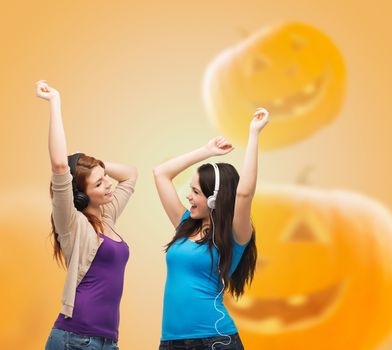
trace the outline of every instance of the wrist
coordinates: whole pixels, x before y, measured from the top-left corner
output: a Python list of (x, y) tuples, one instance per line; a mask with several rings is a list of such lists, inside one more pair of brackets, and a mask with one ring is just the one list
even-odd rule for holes
[(256, 138), (258, 139), (261, 130), (255, 129), (250, 129), (249, 134), (249, 138)]
[(57, 96), (54, 96), (49, 100), (52, 105), (59, 105), (61, 102), (60, 96), (59, 95), (55, 95)]
[(204, 154), (206, 159), (212, 157), (216, 155), (213, 151), (214, 150), (210, 149), (207, 145), (201, 148)]

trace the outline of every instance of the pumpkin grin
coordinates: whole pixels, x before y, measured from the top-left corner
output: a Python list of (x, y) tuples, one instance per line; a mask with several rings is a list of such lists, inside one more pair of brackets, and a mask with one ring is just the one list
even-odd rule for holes
[(244, 296), (235, 304), (230, 302), (230, 308), (233, 313), (241, 316), (241, 324), (248, 329), (253, 329), (263, 333), (273, 333), (300, 327), (309, 326), (323, 317), (337, 302), (342, 293), (343, 283), (338, 283), (322, 290), (308, 294), (298, 295), (294, 295), (288, 298), (272, 298), (268, 299), (254, 298), (250, 296)]
[(255, 102), (252, 103), (252, 108), (255, 109), (263, 105), (270, 113), (273, 119), (291, 118), (297, 115), (301, 115), (315, 108), (315, 104), (316, 106), (322, 98), (328, 85), (327, 78), (327, 68), (323, 75), (305, 85), (301, 91), (284, 98), (277, 98), (267, 101), (261, 103)]

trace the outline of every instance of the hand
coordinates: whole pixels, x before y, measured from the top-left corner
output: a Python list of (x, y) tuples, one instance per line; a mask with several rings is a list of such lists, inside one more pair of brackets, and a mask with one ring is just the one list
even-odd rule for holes
[(36, 83), (36, 90), (37, 96), (47, 100), (51, 101), (55, 99), (60, 98), (60, 95), (58, 91), (47, 84), (45, 80), (41, 80)]
[(223, 136), (219, 136), (210, 140), (206, 146), (209, 151), (211, 154), (211, 156), (223, 155), (228, 153), (232, 151), (234, 148), (231, 143), (229, 143)]
[(269, 118), (269, 114), (267, 110), (263, 108), (257, 108), (255, 114), (254, 112), (253, 118), (250, 124), (250, 129), (255, 132), (260, 133), (261, 131), (268, 122)]

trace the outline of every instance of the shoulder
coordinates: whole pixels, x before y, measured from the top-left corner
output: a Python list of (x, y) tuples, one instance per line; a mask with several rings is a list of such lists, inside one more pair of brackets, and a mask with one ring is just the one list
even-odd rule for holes
[(176, 230), (176, 232), (179, 228), (184, 222), (185, 221), (190, 217), (190, 211), (188, 210), (186, 210), (183, 214), (178, 225), (177, 224)]
[(190, 216), (190, 211), (188, 210), (186, 210), (182, 216), (180, 222), (180, 224), (184, 221), (188, 219)]

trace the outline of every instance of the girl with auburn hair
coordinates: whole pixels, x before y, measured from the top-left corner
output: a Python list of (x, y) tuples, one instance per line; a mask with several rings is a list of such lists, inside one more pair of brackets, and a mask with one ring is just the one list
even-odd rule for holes
[[(45, 350), (74, 349), (88, 349), (117, 350), (119, 319), (119, 309), (123, 288), (125, 267), (129, 257), (129, 248), (114, 226), (134, 191), (138, 174), (135, 167), (101, 161), (80, 152), (67, 157), (66, 141), (62, 121), (59, 92), (42, 80), (36, 83), (36, 92), (39, 97), (49, 101), (50, 105), (49, 142), (49, 152), (52, 169), (51, 189), (52, 205), (52, 232), (54, 240), (54, 255), (58, 262), (65, 263), (67, 271), (62, 297), (62, 307), (46, 343)], [(113, 191), (110, 177), (118, 182)]]
[(154, 168), (155, 183), (164, 209), (171, 222), (176, 229), (174, 237), (166, 246), (167, 277), (165, 287), (163, 308), (162, 334), (159, 350), (172, 350), (176, 349), (191, 350), (219, 349), (242, 350), (243, 346), (234, 322), (223, 304), (223, 292), (227, 291), (237, 298), (243, 294), (245, 285), (252, 283), (257, 257), (255, 235), (250, 216), (252, 200), (256, 190), (259, 134), (268, 121), (268, 112), (260, 107), (256, 111), (250, 124), (249, 138), (240, 176), (232, 165), (225, 163), (207, 163), (198, 167), (192, 179), (190, 192), (187, 196), (190, 208), (186, 209), (180, 200), (172, 181), (180, 173), (194, 164), (212, 157), (226, 154), (233, 150), (232, 145), (223, 137), (216, 137), (210, 140), (207, 145), (168, 161)]

